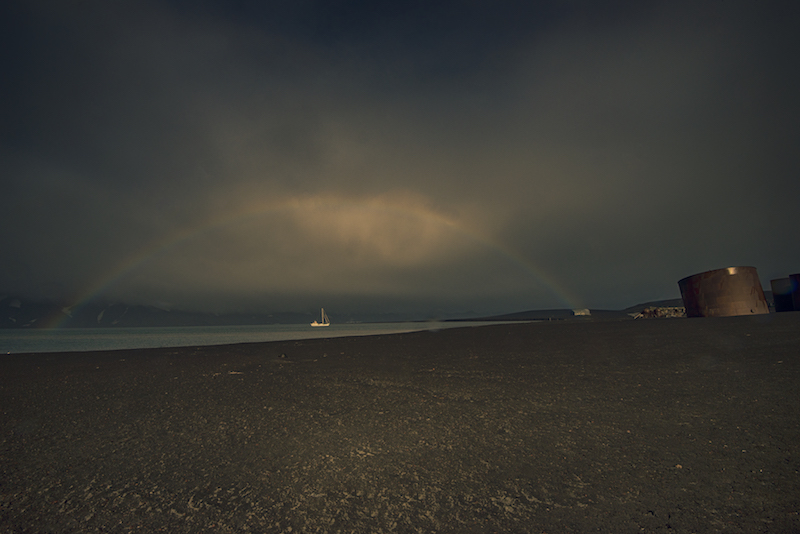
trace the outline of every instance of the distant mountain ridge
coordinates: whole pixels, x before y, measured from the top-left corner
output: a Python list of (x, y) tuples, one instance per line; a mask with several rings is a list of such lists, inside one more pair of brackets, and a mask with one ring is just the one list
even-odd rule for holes
[(599, 319), (608, 320), (615, 320), (630, 319), (631, 315), (625, 311), (613, 310), (589, 309), (587, 314), (585, 310), (559, 309), (547, 309), (543, 310), (531, 310), (500, 315), (465, 319), (466, 320), (491, 321), (524, 321), (569, 320), (595, 320)]
[(280, 323), (293, 324), (305, 322), (307, 315), (296, 313), (272, 314), (243, 313), (217, 314), (165, 309), (153, 306), (129, 305), (120, 303), (102, 304), (90, 303), (77, 308), (69, 308), (53, 301), (25, 299), (17, 297), (0, 297), (0, 328), (39, 328), (58, 327), (81, 328), (114, 327), (187, 326), (239, 325)]
[[(13, 295), (0, 295), (0, 329), (19, 328), (41, 328), (62, 327), (66, 328), (133, 327), (228, 326), (270, 324), (305, 324), (318, 318), (318, 310), (306, 312), (242, 313), (212, 313), (160, 308), (155, 306), (133, 305), (121, 303), (90, 303), (70, 308), (56, 301), (29, 299)], [(384, 322), (401, 322), (427, 319), (418, 315), (406, 313), (365, 313), (357, 314), (338, 312), (331, 315), (334, 323)]]

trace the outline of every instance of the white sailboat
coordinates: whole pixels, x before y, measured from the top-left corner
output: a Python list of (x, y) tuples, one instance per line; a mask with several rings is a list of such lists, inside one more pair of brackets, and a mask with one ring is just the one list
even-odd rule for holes
[(324, 308), (321, 308), (321, 322), (316, 321), (316, 320), (309, 324), (313, 327), (325, 327), (330, 326), (330, 321), (327, 315), (324, 310)]

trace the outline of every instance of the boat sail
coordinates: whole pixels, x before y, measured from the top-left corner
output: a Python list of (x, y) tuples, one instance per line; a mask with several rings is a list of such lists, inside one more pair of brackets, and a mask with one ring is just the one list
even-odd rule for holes
[(309, 324), (313, 327), (325, 327), (330, 326), (330, 321), (327, 315), (324, 310), (324, 308), (321, 308), (321, 322), (316, 321), (316, 320)]

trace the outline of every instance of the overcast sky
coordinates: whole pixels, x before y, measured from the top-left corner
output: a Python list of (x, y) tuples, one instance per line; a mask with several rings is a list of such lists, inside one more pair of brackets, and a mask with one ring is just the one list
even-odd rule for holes
[(303, 0), (256, 2), (209, 0), (64, 1), (10, 0), (0, 10), (0, 198), (2, 202), (0, 294), (80, 300), (98, 298), (211, 311), (260, 310), (368, 309), (444, 314), (468, 310), (489, 313), (558, 307), (623, 308), (643, 301), (679, 297), (678, 279), (710, 269), (741, 265), (757, 266), (762, 283), (800, 271), (798, 208), (800, 204), (799, 9), (789, 2), (416, 1), (406, 2)]

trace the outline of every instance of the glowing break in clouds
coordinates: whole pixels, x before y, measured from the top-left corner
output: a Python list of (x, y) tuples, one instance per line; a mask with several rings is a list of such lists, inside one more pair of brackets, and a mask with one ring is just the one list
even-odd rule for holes
[[(477, 294), (533, 288), (550, 293), (568, 306), (578, 306), (577, 301), (544, 272), (465, 220), (433, 209), (425, 198), (407, 192), (366, 197), (344, 197), (333, 195), (314, 195), (252, 204), (224, 217), (218, 217), (164, 239), (129, 258), (111, 273), (83, 293), (78, 302), (104, 295), (146, 299), (160, 295), (170, 295), (180, 301), (181, 295), (198, 295), (207, 299), (221, 294), (234, 296), (288, 294), (344, 295), (447, 296), (471, 291)], [(199, 288), (214, 288), (206, 292)]]

